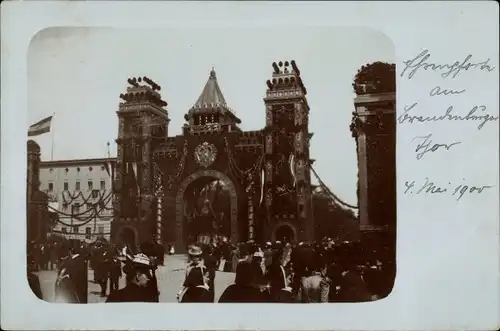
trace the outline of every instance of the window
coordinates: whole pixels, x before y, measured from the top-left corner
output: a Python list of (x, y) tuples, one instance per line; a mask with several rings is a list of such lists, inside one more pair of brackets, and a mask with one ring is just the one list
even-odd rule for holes
[(101, 190), (105, 190), (106, 188), (106, 184), (104, 180), (101, 180), (100, 183), (100, 188)]
[(48, 185), (48, 189), (51, 193), (53, 190), (53, 183), (49, 183)]
[(88, 190), (92, 190), (93, 188), (93, 182), (92, 181), (88, 181)]
[(76, 191), (80, 190), (80, 183), (78, 180), (75, 184), (75, 190), (78, 190)]
[(99, 234), (103, 234), (104, 232), (104, 226), (99, 226), (98, 229)]
[(63, 203), (62, 206), (62, 210), (65, 211), (67, 210), (68, 206), (68, 204), (67, 203)]
[(79, 227), (78, 226), (74, 226), (73, 229), (73, 233), (79, 233)]
[(64, 182), (64, 191), (68, 191), (69, 187), (68, 182)]
[(86, 203), (86, 209), (89, 210), (92, 208), (92, 204), (90, 203)]
[(97, 190), (93, 190), (92, 193), (92, 198), (96, 199), (97, 197), (98, 199), (99, 191)]
[(86, 239), (91, 239), (91, 227), (86, 227), (85, 229)]
[(67, 233), (67, 228), (66, 227), (62, 227), (61, 230), (62, 233)]
[(79, 214), (80, 212), (80, 205), (79, 203), (75, 203), (73, 206), (73, 213), (75, 214)]

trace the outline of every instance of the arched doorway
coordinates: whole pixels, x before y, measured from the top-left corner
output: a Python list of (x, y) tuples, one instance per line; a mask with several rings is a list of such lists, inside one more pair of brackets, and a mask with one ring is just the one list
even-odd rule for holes
[(129, 226), (126, 226), (121, 228), (118, 234), (118, 241), (119, 245), (122, 245), (127, 246), (134, 251), (135, 251), (137, 243), (137, 234), (135, 229)]
[(275, 241), (288, 242), (292, 242), (296, 237), (296, 231), (293, 225), (289, 223), (285, 222), (284, 223), (278, 224), (275, 228), (273, 232), (273, 238)]
[[(186, 241), (194, 239), (192, 237), (202, 232), (218, 232), (221, 225), (223, 229), (221, 229), (232, 243), (237, 243), (238, 237), (238, 223), (237, 218), (238, 212), (236, 188), (231, 179), (227, 175), (215, 170), (200, 170), (184, 179), (180, 185), (176, 197), (176, 232), (175, 241), (177, 250), (184, 250)], [(210, 200), (207, 197), (209, 192), (204, 190), (210, 190), (210, 186), (214, 183), (217, 185), (223, 185), (228, 197), (228, 209), (221, 215), (220, 210), (214, 214)], [(193, 193), (196, 195), (187, 203), (186, 194), (190, 197)], [(219, 219), (224, 219), (227, 223), (227, 227), (223, 225)], [(193, 208), (198, 208), (195, 215), (191, 214)]]

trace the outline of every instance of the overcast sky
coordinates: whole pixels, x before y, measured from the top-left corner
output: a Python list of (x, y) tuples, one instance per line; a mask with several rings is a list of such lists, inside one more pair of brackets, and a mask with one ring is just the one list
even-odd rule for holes
[(120, 100), (118, 95), (126, 90), (128, 77), (148, 76), (162, 87), (162, 96), (168, 103), (168, 110), (171, 121), (169, 127), (169, 136), (180, 134), (184, 115), (198, 98), (208, 78), (212, 65), (216, 70), (218, 81), (227, 102), (242, 120), (241, 129), (246, 130), (258, 130), (265, 126), (265, 109), (263, 99), (267, 87), (265, 83), (272, 75), (272, 61), (296, 60), (308, 92), (307, 98), (311, 108), (309, 130), (314, 133), (311, 145), (311, 157), (316, 159), (315, 168), (329, 188), (347, 203), (356, 204), (357, 166), (356, 146), (349, 130), (354, 96), (351, 85), (354, 75), (363, 64), (376, 61), (395, 62), (395, 52), (391, 41), (382, 34), (372, 30), (357, 28), (266, 29), (170, 29), (138, 30), (82, 28), (52, 28), (42, 31), (33, 38), (28, 55), (28, 126), (55, 112), (52, 128), (53, 132), (34, 138), (42, 147), (42, 160), (50, 160), (53, 139), (54, 160), (107, 157), (107, 141), (111, 141), (111, 155), (115, 157), (118, 123), (116, 113)]

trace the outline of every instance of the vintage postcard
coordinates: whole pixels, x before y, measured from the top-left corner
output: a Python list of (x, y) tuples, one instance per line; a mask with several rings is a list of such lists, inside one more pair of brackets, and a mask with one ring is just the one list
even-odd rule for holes
[(498, 49), (498, 5), (490, 2), (409, 3), (189, 2), (83, 2), (9, 3), (2, 7), (2, 298), (2, 327), (9, 329), (444, 329), (494, 329), (499, 326), (498, 267), (499, 238)]

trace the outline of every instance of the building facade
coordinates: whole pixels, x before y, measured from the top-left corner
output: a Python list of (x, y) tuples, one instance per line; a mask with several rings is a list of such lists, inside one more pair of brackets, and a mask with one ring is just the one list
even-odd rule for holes
[(116, 158), (102, 158), (100, 159), (85, 159), (46, 161), (40, 163), (40, 189), (48, 198), (48, 209), (58, 215), (54, 227), (49, 230), (51, 234), (58, 235), (66, 238), (92, 242), (100, 237), (110, 241), (111, 225), (114, 216), (113, 207), (112, 179)]
[(166, 108), (167, 104), (159, 93), (160, 87), (147, 77), (128, 79), (130, 85), (121, 97), (118, 113), (119, 125), (117, 144), (116, 192), (114, 209), (117, 214), (112, 231), (114, 240), (121, 240), (133, 245), (143, 241), (174, 242), (177, 250), (184, 250), (189, 242), (191, 227), (188, 215), (189, 204), (186, 197), (194, 187), (208, 178), (223, 181), (229, 192), (230, 210), (228, 215), (230, 226), (225, 236), (233, 243), (251, 239), (260, 241), (284, 238), (301, 241), (312, 241), (315, 237), (311, 187), (309, 146), (312, 135), (308, 129), (309, 107), (306, 96), (307, 92), (298, 67), (294, 61), (281, 61), (272, 65), (272, 71), (263, 100), (263, 106), (266, 122), (264, 129), (253, 131), (242, 131), (239, 126), (241, 122), (224, 98), (218, 83), (215, 71), (211, 71), (207, 82), (199, 98), (184, 116), (183, 135), (168, 136), (169, 114)]

